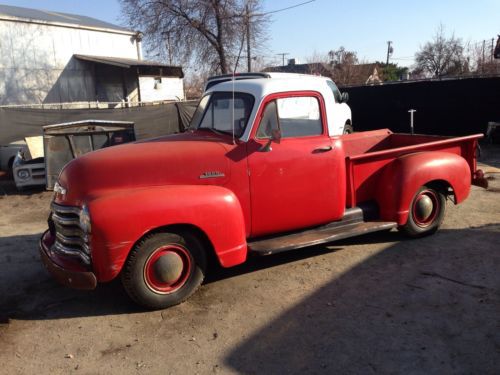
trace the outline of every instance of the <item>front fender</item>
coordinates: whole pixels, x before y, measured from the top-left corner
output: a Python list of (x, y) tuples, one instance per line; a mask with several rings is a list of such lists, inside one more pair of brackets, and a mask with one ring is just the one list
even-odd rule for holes
[(471, 178), (470, 167), (464, 158), (455, 154), (444, 152), (430, 151), (403, 155), (384, 167), (377, 191), (376, 199), (379, 206), (381, 219), (388, 221), (395, 221), (400, 225), (406, 224), (410, 205), (415, 194), (420, 187), (434, 181), (442, 181), (450, 185), (454, 192), (456, 205), (466, 199), (470, 192)]
[(246, 261), (247, 251), (244, 219), (239, 201), (231, 191), (220, 186), (204, 185), (175, 185), (96, 193), (87, 203), (92, 223), (92, 231), (91, 240), (94, 271), (99, 281), (108, 281), (116, 277), (121, 270), (133, 245), (142, 237), (149, 232), (160, 227), (171, 225), (186, 224), (194, 226), (203, 231), (211, 242), (222, 266), (229, 267)]

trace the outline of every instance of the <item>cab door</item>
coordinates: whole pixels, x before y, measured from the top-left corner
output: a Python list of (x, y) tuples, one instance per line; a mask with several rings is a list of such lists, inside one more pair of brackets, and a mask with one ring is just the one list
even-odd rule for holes
[(328, 136), (324, 103), (321, 94), (314, 92), (284, 93), (267, 98), (255, 123), (250, 142), (247, 144), (251, 207), (252, 237), (314, 226), (342, 218), (344, 207), (338, 207), (333, 190), (335, 189), (336, 161), (332, 155), (334, 150), (331, 138)]

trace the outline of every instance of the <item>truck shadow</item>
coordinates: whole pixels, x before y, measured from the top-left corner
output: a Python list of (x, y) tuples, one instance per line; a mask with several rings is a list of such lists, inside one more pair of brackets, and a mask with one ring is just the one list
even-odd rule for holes
[[(243, 339), (225, 358), (226, 364), (240, 374), (280, 373), (496, 373), (500, 361), (500, 333), (498, 329), (500, 322), (500, 253), (497, 248), (500, 237), (500, 223), (475, 228), (455, 230), (443, 230), (433, 236), (417, 240), (397, 242), (332, 280), (309, 296), (276, 317), (249, 337)], [(351, 243), (363, 244), (366, 238), (360, 238)], [(393, 233), (387, 233), (384, 240), (392, 239)]]
[[(454, 295), (445, 297), (441, 283), (453, 285), (466, 292), (465, 296), (477, 304), (480, 299), (487, 301), (482, 306), (498, 309), (498, 291), (492, 292), (492, 285), (497, 288), (500, 284), (498, 252), (492, 251), (499, 237), (499, 225), (488, 227), (458, 230), (442, 230), (435, 236), (418, 240), (406, 240), (397, 232), (379, 233), (267, 257), (251, 258), (243, 265), (229, 269), (216, 268), (207, 277), (207, 287), (217, 288), (217, 282), (260, 270), (340, 251), (349, 246), (396, 242), (386, 249), (363, 262), (322, 288), (309, 298), (279, 317), (263, 330), (240, 344), (227, 358), (227, 363), (239, 372), (245, 373), (278, 372), (282, 369), (292, 369), (292, 365), (304, 370), (323, 370), (322, 365), (333, 366), (336, 361), (341, 364), (352, 363), (360, 354), (349, 359), (353, 353), (340, 350), (347, 341), (364, 343), (364, 335), (371, 344), (385, 336), (390, 343), (389, 350), (398, 350), (397, 345), (407, 345), (402, 336), (422, 328), (432, 328), (431, 320), (440, 314), (440, 298), (444, 298), (446, 304), (454, 304), (458, 311), (470, 312), (470, 305), (463, 305), (461, 299)], [(139, 313), (145, 311), (129, 300), (118, 281), (101, 285), (94, 291), (77, 291), (61, 286), (51, 279), (39, 260), (37, 245), (40, 234), (0, 238), (0, 324), (8, 324), (9, 319), (40, 320)], [(496, 279), (476, 280), (470, 269), (470, 253), (475, 251), (473, 258), (491, 259), (478, 265), (480, 274), (496, 272)], [(484, 326), (479, 332), (489, 329), (495, 320), (485, 314), (476, 316)], [(484, 288), (467, 287), (446, 280), (434, 273), (473, 284), (484, 285)], [(459, 317), (452, 314), (451, 334), (461, 321)], [(425, 303), (421, 306), (416, 303), (428, 294), (433, 304)], [(334, 353), (339, 350), (348, 356), (335, 357)], [(349, 330), (357, 325), (360, 330), (354, 334)], [(431, 345), (425, 338), (422, 345), (430, 349)], [(476, 244), (483, 244), (481, 249), (474, 250)], [(451, 263), (457, 266), (448, 272)], [(409, 311), (399, 312), (409, 305)]]
[(80, 291), (67, 288), (60, 285), (52, 279), (42, 264), (38, 252), (38, 243), (41, 233), (40, 234), (5, 237), (0, 237), (0, 324), (5, 324), (11, 319), (37, 320), (66, 318), (81, 316), (93, 316), (128, 313), (140, 310), (131, 303), (117, 282), (102, 285), (94, 291)]

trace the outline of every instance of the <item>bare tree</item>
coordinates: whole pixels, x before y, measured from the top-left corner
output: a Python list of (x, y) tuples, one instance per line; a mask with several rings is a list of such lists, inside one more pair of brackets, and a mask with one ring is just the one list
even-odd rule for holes
[(122, 7), (122, 12), (130, 26), (136, 29), (140, 29), (145, 35), (145, 42), (149, 54), (155, 54), (164, 57), (169, 61), (185, 64), (192, 62), (205, 65), (209, 72), (229, 73), (243, 50), (248, 25), (251, 45), (254, 49), (263, 37), (268, 18), (260, 12), (261, 0), (120, 0)]
[(360, 63), (359, 62), (356, 51), (348, 51), (342, 46), (336, 50), (332, 50), (328, 52), (328, 56), (330, 60), (330, 64), (332, 68), (333, 73), (333, 77), (339, 85), (347, 85), (352, 83), (357, 80), (359, 71), (356, 66)]
[(453, 74), (459, 74), (463, 73), (467, 66), (464, 54), (464, 47), (460, 38), (456, 38), (453, 34), (448, 38), (445, 34), (444, 25), (440, 25), (435, 34), (432, 41), (426, 43), (415, 55), (416, 67), (421, 70), (430, 74), (436, 77)]

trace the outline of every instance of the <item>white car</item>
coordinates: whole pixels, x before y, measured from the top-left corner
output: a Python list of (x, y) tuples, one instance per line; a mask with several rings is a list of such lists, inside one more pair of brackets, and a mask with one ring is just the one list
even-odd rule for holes
[[(290, 73), (272, 73), (238, 73), (234, 75), (230, 74), (210, 77), (207, 81), (205, 87), (205, 91), (218, 91), (217, 85), (235, 80), (234, 84), (237, 84), (239, 89), (245, 80), (263, 80), (264, 83), (266, 79), (282, 82), (282, 88), (285, 92), (287, 88), (296, 87), (298, 82), (310, 82), (316, 91), (320, 91), (327, 102), (326, 105), (327, 117), (330, 135), (339, 135), (353, 132), (352, 115), (350, 107), (346, 104), (349, 98), (347, 93), (341, 93), (335, 83), (329, 77)], [(228, 89), (228, 83), (224, 87)]]

